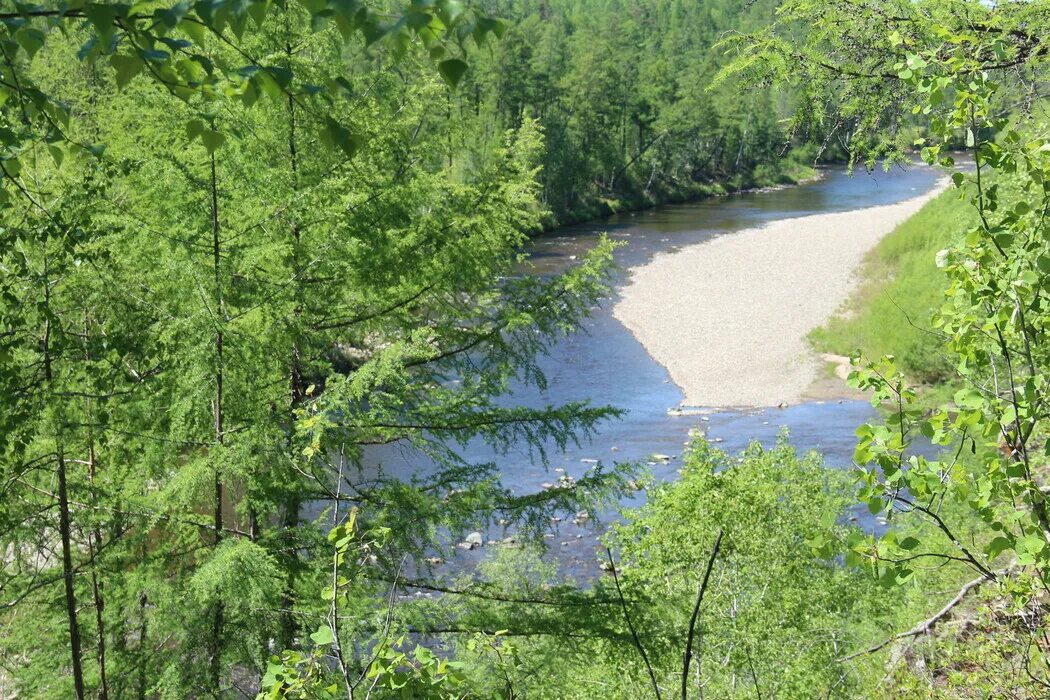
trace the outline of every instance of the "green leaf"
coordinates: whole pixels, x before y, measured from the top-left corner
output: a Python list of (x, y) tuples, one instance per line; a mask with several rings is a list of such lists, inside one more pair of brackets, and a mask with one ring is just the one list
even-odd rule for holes
[(457, 58), (453, 58), (442, 61), (438, 65), (438, 70), (445, 81), (452, 87), (456, 87), (465, 73), (468, 67), (467, 63)]
[(170, 29), (175, 28), (183, 18), (189, 12), (190, 6), (189, 2), (184, 1), (176, 4), (170, 8), (166, 9), (157, 9), (154, 13), (155, 19), (161, 24)]
[(188, 139), (192, 140), (200, 136), (206, 128), (202, 120), (194, 119), (186, 123), (186, 134)]
[(329, 116), (325, 116), (326, 124), (321, 133), (322, 140), (330, 147), (338, 148), (343, 151), (346, 155), (352, 157), (360, 148), (362, 144), (361, 140), (340, 124)]
[(287, 88), (291, 84), (293, 77), (293, 72), (288, 68), (277, 66), (271, 66), (266, 68), (266, 70), (273, 78), (279, 87), (283, 89)]
[(226, 139), (225, 135), (213, 130), (204, 130), (201, 134), (201, 138), (202, 142), (209, 154), (213, 154), (216, 150), (222, 146)]
[(27, 27), (18, 31), (15, 35), (17, 42), (26, 52), (31, 59), (43, 46), (45, 41), (45, 35), (39, 30), (31, 27)]
[(123, 88), (144, 68), (143, 61), (137, 55), (115, 54), (110, 57), (110, 63), (116, 71), (116, 82), (119, 90)]
[(331, 628), (326, 625), (322, 625), (314, 632), (310, 634), (310, 637), (313, 642), (319, 646), (332, 644), (335, 640)]
[(1000, 536), (995, 538), (986, 546), (985, 550), (989, 558), (993, 559), (1003, 552), (1011, 549), (1015, 546), (1012, 541), (1006, 537)]
[(52, 157), (57, 167), (61, 167), (65, 154), (63, 150), (60, 146), (54, 144), (48, 145), (48, 152)]
[(262, 26), (269, 8), (270, 0), (252, 0), (248, 6), (247, 11), (252, 20), (255, 22), (257, 26)]
[(898, 546), (902, 549), (906, 551), (910, 551), (915, 549), (920, 543), (918, 539), (914, 537), (909, 536), (898, 542)]
[(113, 31), (113, 22), (117, 15), (117, 8), (104, 3), (91, 3), (84, 8), (84, 14), (100, 36), (104, 38), (108, 37)]

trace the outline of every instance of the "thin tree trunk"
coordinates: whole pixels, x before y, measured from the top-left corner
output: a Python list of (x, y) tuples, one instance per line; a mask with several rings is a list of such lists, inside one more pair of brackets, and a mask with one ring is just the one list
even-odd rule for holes
[[(291, 226), (293, 275), (295, 280), (295, 299), (289, 369), (289, 385), (288, 438), (290, 447), (296, 412), (306, 394), (302, 363), (302, 351), (299, 338), (301, 317), (303, 313), (302, 289), (303, 285), (300, 250), (301, 240), (301, 226), (293, 208), (293, 221)], [(295, 597), (294, 593), (299, 565), (298, 554), (293, 549), (289, 554), (285, 592), (282, 597), (281, 640), (286, 649), (293, 645), (298, 626), (294, 613)], [(292, 194), (294, 198), (299, 191), (299, 168), (296, 135), (296, 107), (294, 98), (290, 93), (287, 98), (288, 110), (288, 149)], [(294, 531), (299, 526), (301, 505), (299, 497), (293, 488), (285, 503), (283, 525), (290, 541), (294, 541)], [(286, 16), (286, 39), (285, 48), (287, 65), (290, 69), (293, 55), (290, 34), (290, 21)]]
[[(72, 563), (71, 532), (66, 463), (61, 434), (56, 434), (57, 470), (59, 509), (59, 525), (61, 544), (64, 588), (75, 696), (76, 700), (85, 700), (86, 695), (82, 663), (82, 651), (74, 583), (74, 571)], [(53, 391), (53, 379), (51, 349), (51, 320), (45, 320), (42, 347), (44, 373), (47, 389)], [(50, 282), (47, 263), (45, 259), (44, 280), (44, 307), (50, 307)]]
[(146, 642), (148, 635), (148, 621), (146, 611), (148, 600), (147, 595), (143, 592), (139, 597), (140, 618), (139, 633), (139, 639), (137, 659), (138, 681), (137, 696), (138, 700), (146, 700), (148, 684), (148, 673), (146, 647)]
[[(224, 335), (224, 310), (221, 280), (221, 245), (218, 208), (216, 161), (213, 152), (210, 157), (211, 216), (213, 269), (215, 290), (216, 314), (214, 394), (213, 412), (214, 424), (214, 442), (220, 449), (224, 442), (224, 415), (223, 411), (224, 369), (223, 351)], [(218, 698), (221, 684), (221, 657), (224, 620), (224, 609), (222, 601), (215, 601), (212, 615), (211, 662), (211, 691)], [(214, 478), (214, 509), (213, 524), (215, 545), (221, 541), (223, 526), (223, 497), (224, 489), (221, 475), (217, 469)]]
[(683, 664), (681, 694), (682, 700), (687, 700), (688, 694), (688, 673), (691, 660), (693, 656), (693, 642), (696, 630), (696, 624), (701, 606), (708, 584), (715, 560), (718, 554), (724, 531), (720, 529), (716, 538), (697, 596), (689, 622), (687, 634), (687, 640), (683, 658)]
[[(106, 651), (105, 626), (103, 617), (104, 609), (104, 599), (102, 593), (102, 584), (99, 583), (96, 572), (92, 569), (91, 576), (96, 620), (97, 638), (96, 658), (98, 664), (100, 677), (99, 700), (108, 700), (109, 696), (106, 663)], [(92, 558), (97, 550), (97, 546), (92, 546), (91, 551)]]
[(84, 700), (86, 696), (82, 665), (82, 656), (81, 643), (74, 586), (74, 572), (72, 564), (70, 533), (71, 528), (67, 484), (66, 462), (60, 445), (58, 451), (58, 492), (60, 512), (60, 531), (62, 551), (62, 560), (66, 610), (68, 622), (75, 695), (77, 700)]
[[(108, 700), (109, 695), (106, 662), (106, 638), (105, 634), (103, 585), (99, 580), (94, 562), (96, 554), (102, 547), (101, 528), (96, 524), (93, 528), (89, 540), (89, 552), (92, 560), (91, 581), (96, 623), (96, 657), (99, 670), (99, 700)], [(89, 427), (88, 440), (88, 480), (94, 485), (97, 469), (97, 458), (93, 432)], [(86, 364), (91, 362), (89, 342), (90, 320), (89, 312), (85, 308), (84, 319), (84, 359)], [(89, 418), (88, 423), (92, 423), (94, 415), (92, 398), (85, 398), (86, 412)], [(92, 492), (92, 500), (94, 503), (95, 497)]]

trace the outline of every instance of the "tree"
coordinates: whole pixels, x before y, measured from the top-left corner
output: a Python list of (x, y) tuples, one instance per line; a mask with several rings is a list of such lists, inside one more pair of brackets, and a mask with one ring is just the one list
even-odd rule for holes
[[(892, 639), (907, 639), (930, 630), (979, 586), (996, 587), (1018, 607), (1037, 606), (1037, 591), (1045, 587), (1050, 531), (1045, 495), (1047, 415), (1045, 342), (1047, 249), (1045, 214), (1050, 203), (1047, 127), (1030, 107), (1046, 71), (1048, 14), (1046, 3), (989, 4), (959, 0), (915, 3), (791, 2), (783, 9), (783, 22), (812, 22), (813, 30), (799, 40), (787, 39), (779, 26), (745, 40), (733, 71), (773, 79), (797, 79), (808, 98), (797, 124), (814, 123), (847, 135), (851, 159), (871, 164), (878, 158), (903, 159), (913, 142), (926, 162), (950, 169), (953, 184), (975, 213), (975, 224), (937, 257), (948, 278), (944, 306), (933, 315), (933, 329), (953, 361), (953, 380), (959, 388), (952, 402), (927, 411), (892, 360), (858, 360), (851, 382), (873, 392), (873, 403), (890, 407), (886, 424), (861, 426), (855, 460), (866, 466), (860, 495), (874, 513), (926, 523), (922, 536), (891, 535), (850, 541), (851, 558), (866, 562), (888, 587), (920, 577), (924, 560), (964, 566), (972, 578), (950, 602), (929, 619)], [(1045, 649), (1034, 641), (1045, 627), (1040, 623), (1028, 627), (1029, 644), (1015, 654), (1019, 672), (1001, 682), (1034, 694), (1045, 694)], [(945, 457), (930, 460), (915, 449), (923, 437), (946, 449)], [(973, 165), (958, 162), (951, 149), (963, 144)], [(888, 646), (878, 642), (868, 652)]]
[[(616, 485), (619, 474), (598, 474), (580, 489), (521, 499), (498, 487), (492, 465), (470, 465), (457, 457), (455, 445), (477, 435), (498, 444), (568, 440), (616, 412), (577, 404), (534, 410), (503, 409), (496, 399), (513, 376), (543, 382), (532, 360), (555, 335), (573, 326), (600, 295), (611, 248), (604, 243), (577, 270), (551, 281), (512, 276), (517, 250), (537, 220), (535, 160), (541, 137), (530, 121), (505, 139), (486, 167), (452, 174), (435, 154), (453, 127), (429, 118), (431, 105), (463, 77), (462, 45), (502, 32), (502, 23), (447, 3), (408, 6), (395, 18), (347, 3), (218, 3), (128, 6), (97, 3), (25, 8), (4, 15), (4, 224), (2, 373), (5, 401), (2, 531), (8, 551), (1, 587), (7, 608), (2, 647), (24, 692), (45, 696), (223, 696), (261, 674), (270, 653), (298, 638), (325, 611), (316, 602), (329, 562), (315, 554), (331, 522), (304, 523), (303, 503), (319, 499), (362, 509), (361, 521), (391, 525), (389, 546), (366, 570), (376, 581), (388, 579), (402, 557), (444, 544), (437, 534), (496, 514), (536, 524), (547, 511), (590, 501)], [(368, 445), (402, 443), (430, 455), (437, 468), (420, 481), (377, 478), (354, 467)], [(363, 610), (386, 599), (368, 584), (354, 604)], [(364, 664), (370, 629), (361, 626), (353, 664)], [(383, 46), (369, 54), (346, 43), (356, 35)], [(444, 84), (429, 76), (435, 59)]]

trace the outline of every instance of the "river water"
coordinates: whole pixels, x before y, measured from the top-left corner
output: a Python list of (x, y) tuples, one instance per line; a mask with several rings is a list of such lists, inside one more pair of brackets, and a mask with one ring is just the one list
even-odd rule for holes
[[(506, 397), (507, 404), (537, 406), (581, 400), (628, 409), (626, 417), (603, 425), (589, 441), (560, 453), (552, 445), (547, 465), (523, 446), (498, 455), (479, 441), (468, 444), (462, 454), (472, 461), (498, 463), (505, 486), (517, 493), (535, 492), (564, 474), (579, 478), (596, 460), (606, 464), (639, 460), (647, 462), (652, 454), (671, 455), (671, 461), (649, 466), (657, 480), (676, 478), (688, 432), (698, 427), (727, 452), (737, 452), (754, 440), (770, 446), (783, 426), (790, 432), (790, 442), (802, 451), (819, 450), (831, 468), (849, 468), (857, 425), (874, 417), (874, 410), (863, 400), (812, 401), (781, 409), (728, 410), (713, 408), (702, 415), (669, 415), (668, 409), (678, 407), (683, 398), (664, 367), (655, 362), (627, 329), (611, 316), (612, 297), (593, 312), (578, 333), (560, 340), (539, 363), (549, 382), (546, 392), (518, 386)], [(656, 254), (780, 219), (891, 204), (920, 195), (933, 187), (940, 175), (926, 167), (917, 165), (888, 172), (846, 174), (845, 169), (827, 169), (819, 181), (795, 187), (733, 195), (612, 217), (601, 221), (559, 229), (535, 239), (529, 252), (532, 274), (553, 274), (569, 265), (594, 244), (602, 231), (627, 244), (615, 254), (620, 269), (612, 293), (623, 284), (632, 267), (642, 264)], [(583, 579), (596, 572), (598, 535), (613, 513), (580, 527), (567, 522), (555, 523), (550, 550), (569, 574)], [(429, 469), (416, 453), (389, 446), (369, 453), (366, 468), (379, 468), (388, 475), (406, 478)], [(491, 547), (485, 546), (473, 551), (457, 552), (456, 568), (478, 561)], [(484, 534), (487, 539), (501, 539), (506, 533), (496, 525)], [(623, 505), (636, 505), (645, 495), (641, 493)]]

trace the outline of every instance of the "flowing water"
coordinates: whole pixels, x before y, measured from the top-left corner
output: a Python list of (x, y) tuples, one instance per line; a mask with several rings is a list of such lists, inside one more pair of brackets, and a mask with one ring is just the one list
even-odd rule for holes
[[(652, 454), (670, 455), (672, 460), (650, 465), (656, 479), (674, 479), (681, 464), (681, 452), (691, 430), (697, 427), (729, 453), (741, 450), (753, 439), (770, 446), (784, 427), (790, 432), (790, 442), (803, 451), (819, 450), (832, 468), (850, 467), (855, 427), (874, 416), (874, 410), (863, 400), (812, 401), (780, 409), (712, 410), (701, 415), (669, 415), (668, 409), (678, 406), (683, 397), (662, 366), (655, 362), (627, 329), (611, 316), (612, 299), (607, 300), (588, 318), (578, 333), (560, 340), (539, 363), (549, 380), (546, 392), (518, 385), (505, 399), (511, 405), (539, 406), (581, 400), (628, 409), (626, 417), (604, 424), (588, 442), (559, 453), (552, 445), (546, 466), (523, 445), (498, 455), (479, 441), (468, 444), (463, 454), (472, 461), (498, 463), (505, 485), (517, 494), (539, 491), (544, 483), (556, 482), (561, 473), (578, 477), (599, 462), (649, 461)], [(531, 274), (553, 274), (569, 265), (593, 245), (602, 232), (627, 243), (615, 256), (621, 269), (615, 287), (621, 287), (632, 267), (645, 263), (653, 255), (780, 219), (891, 204), (923, 194), (935, 185), (939, 174), (919, 165), (888, 172), (847, 174), (843, 169), (827, 169), (822, 180), (797, 187), (738, 194), (618, 216), (594, 223), (561, 228), (534, 240), (529, 254)], [(566, 522), (557, 523), (549, 545), (565, 571), (583, 579), (597, 571), (596, 539), (602, 528), (601, 519), (579, 526)], [(403, 478), (428, 470), (427, 462), (411, 451), (391, 446), (370, 452), (367, 466)], [(490, 547), (457, 553), (456, 568), (478, 561)], [(496, 525), (485, 534), (486, 539), (500, 539), (506, 534)], [(643, 493), (624, 504), (639, 503)]]

